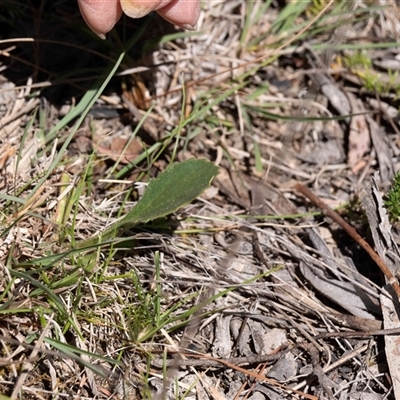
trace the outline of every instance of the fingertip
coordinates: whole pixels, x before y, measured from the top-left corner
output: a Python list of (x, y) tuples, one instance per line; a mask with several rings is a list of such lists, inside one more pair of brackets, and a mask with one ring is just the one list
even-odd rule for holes
[(200, 14), (200, 0), (175, 0), (166, 6), (156, 11), (163, 17), (163, 18), (172, 23), (184, 29), (195, 30)]
[(105, 39), (105, 34), (109, 32), (114, 26), (122, 15), (122, 11), (119, 0), (109, 0), (105, 1), (91, 0), (78, 0), (78, 4), (83, 18), (87, 24), (100, 38)]

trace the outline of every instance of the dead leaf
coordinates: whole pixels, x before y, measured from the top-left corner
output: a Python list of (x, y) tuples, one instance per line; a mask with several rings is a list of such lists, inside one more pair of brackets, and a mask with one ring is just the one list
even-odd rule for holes
[(371, 150), (371, 143), (368, 125), (366, 121), (365, 116), (360, 114), (366, 111), (363, 105), (352, 93), (348, 93), (348, 97), (350, 101), (352, 109), (352, 114), (358, 114), (351, 117), (348, 141), (348, 163), (351, 167), (353, 173), (357, 173), (364, 165), (362, 161), (363, 156)]
[(16, 149), (12, 146), (8, 144), (5, 144), (0, 150), (0, 170), (2, 170), (9, 159), (11, 157), (16, 154)]
[(370, 128), (372, 143), (375, 150), (376, 151), (376, 155), (379, 165), (380, 174), (384, 183), (390, 182), (393, 178), (395, 169), (393, 163), (391, 156), (391, 150), (387, 140), (387, 135), (383, 127), (379, 125), (373, 118), (367, 115), (366, 118)]
[(118, 161), (123, 164), (128, 164), (134, 160), (137, 156), (141, 154), (142, 149), (142, 145), (140, 141), (136, 138), (130, 139), (132, 138), (111, 137), (113, 138), (106, 138), (103, 140), (99, 140), (98, 145), (94, 147), (97, 153), (101, 155), (105, 155), (109, 157), (112, 161)]

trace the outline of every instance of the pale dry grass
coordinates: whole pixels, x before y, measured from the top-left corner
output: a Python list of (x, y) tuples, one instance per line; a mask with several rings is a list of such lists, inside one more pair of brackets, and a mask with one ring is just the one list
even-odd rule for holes
[[(342, 121), (316, 121), (297, 130), (280, 117), (297, 112), (303, 102), (297, 98), (300, 87), (310, 85), (308, 73), (314, 56), (306, 48), (329, 42), (331, 33), (314, 28), (321, 16), (308, 27), (320, 10), (310, 7), (293, 20), (300, 26), (307, 26), (306, 33), (277, 24), (283, 9), (274, 6), (262, 13), (265, 2), (204, 2), (197, 32), (183, 34), (142, 51), (132, 48), (121, 67), (122, 74), (109, 85), (54, 169), (53, 162), (72, 127), (69, 121), (54, 129), (86, 89), (83, 82), (68, 86), (62, 96), (45, 90), (45, 74), (33, 81), (21, 72), (17, 79), (9, 70), (25, 54), (1, 41), (0, 114), (0, 289), (1, 368), (0, 392), (15, 399), (96, 399), (177, 398), (194, 399), (367, 398), (393, 398), (380, 338), (316, 338), (319, 333), (381, 329), (379, 299), (381, 280), (369, 259), (335, 226), (318, 214), (306, 215), (313, 207), (293, 189), (295, 181), (307, 184), (332, 207), (347, 205), (345, 216), (365, 233), (367, 227), (357, 204), (350, 203), (359, 189), (385, 161), (388, 175), (399, 169), (397, 125), (398, 116), (383, 111), (385, 105), (398, 108), (396, 80), (386, 92), (366, 89), (358, 70), (332, 65), (328, 73), (344, 91), (353, 92), (386, 134), (373, 135), (368, 152), (349, 165), (347, 125)], [(200, 199), (164, 221), (158, 221), (125, 233), (132, 239), (121, 248), (102, 247), (93, 252), (70, 251), (70, 244), (99, 232), (132, 208), (144, 187), (132, 185), (156, 175), (173, 159), (183, 160), (193, 156), (206, 157), (220, 166), (220, 175)], [(395, 59), (399, 11), (394, 5), (389, 10), (376, 8), (355, 24), (339, 27), (345, 33), (341, 58), (354, 55), (354, 42), (371, 60)], [(97, 51), (114, 60), (119, 46), (106, 45), (81, 58), (75, 77), (85, 76)], [(337, 115), (326, 99), (318, 96), (319, 116)], [(367, 50), (369, 43), (393, 43), (386, 49)], [(152, 38), (163, 36), (165, 27), (158, 21)], [(65, 22), (72, 11), (67, 9), (58, 16)], [(135, 127), (148, 110), (148, 117), (139, 130)], [(71, 49), (78, 31), (71, 26)], [(77, 35), (94, 47), (94, 38)], [(386, 145), (383, 159), (377, 143)], [(284, 46), (297, 35), (303, 40)], [(366, 5), (357, 1), (359, 16)], [(36, 184), (49, 171), (49, 175), (41, 185)], [(97, 66), (91, 76), (103, 73)], [(133, 67), (135, 75), (123, 76)], [(49, 65), (49, 77), (57, 75)], [(375, 110), (369, 100), (378, 99)], [(144, 32), (143, 44), (150, 39)]]

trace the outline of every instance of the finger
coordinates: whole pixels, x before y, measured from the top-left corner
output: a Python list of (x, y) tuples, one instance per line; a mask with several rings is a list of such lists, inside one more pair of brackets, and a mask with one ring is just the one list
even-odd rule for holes
[(196, 26), (200, 13), (200, 0), (174, 0), (166, 6), (162, 8), (157, 11), (163, 18), (172, 23), (185, 29), (194, 30)]
[(82, 16), (89, 27), (99, 36), (104, 39), (106, 33), (112, 29), (121, 16), (122, 12), (119, 0), (78, 0), (78, 3)]
[(172, 0), (121, 0), (121, 6), (124, 13), (130, 17), (135, 18), (139, 18), (143, 17), (152, 11), (162, 8), (169, 4)]

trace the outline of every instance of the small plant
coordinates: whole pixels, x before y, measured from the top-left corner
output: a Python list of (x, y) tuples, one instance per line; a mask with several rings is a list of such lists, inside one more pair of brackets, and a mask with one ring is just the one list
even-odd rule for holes
[(394, 181), (392, 187), (386, 195), (385, 204), (387, 208), (389, 215), (392, 220), (398, 220), (400, 216), (400, 172), (399, 172), (394, 176)]
[(350, 68), (355, 68), (360, 67), (366, 69), (370, 69), (372, 66), (372, 60), (370, 56), (365, 51), (359, 50), (351, 54), (346, 56), (344, 60), (345, 65)]
[(218, 173), (218, 167), (212, 163), (204, 159), (191, 159), (178, 163), (172, 164), (156, 178), (150, 181), (144, 195), (134, 208), (119, 221), (116, 222), (100, 235), (90, 239), (81, 241), (76, 244), (77, 248), (89, 247), (99, 243), (99, 239), (107, 240), (120, 231), (129, 229), (140, 223), (146, 223), (152, 220), (163, 217), (172, 213), (181, 207), (189, 203), (199, 196), (206, 189), (210, 186), (211, 182)]

